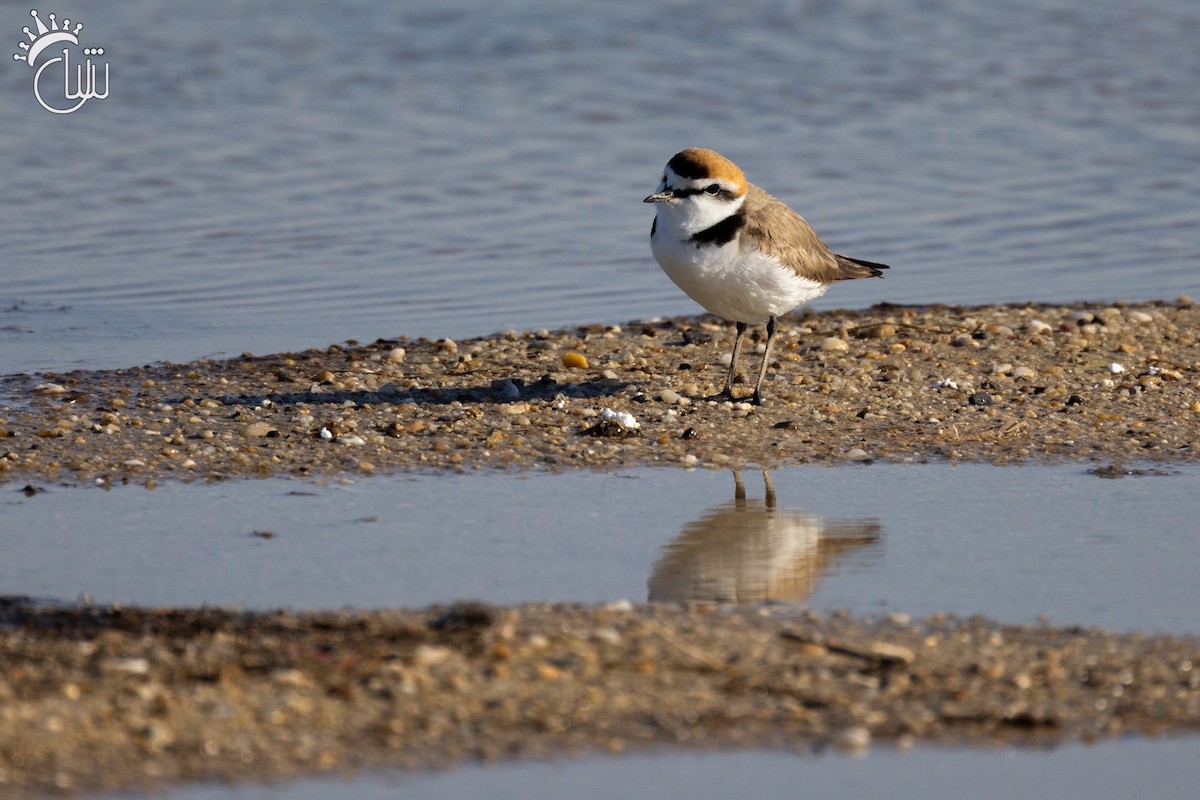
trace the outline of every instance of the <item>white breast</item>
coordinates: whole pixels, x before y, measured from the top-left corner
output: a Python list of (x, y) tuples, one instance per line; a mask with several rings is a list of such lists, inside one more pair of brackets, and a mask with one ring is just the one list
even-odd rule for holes
[(773, 256), (755, 249), (743, 248), (737, 238), (723, 246), (707, 245), (698, 246), (666, 231), (661, 218), (651, 238), (652, 253), (668, 277), (689, 296), (711, 313), (728, 320), (753, 324), (765, 322), (771, 316), (779, 317), (802, 303), (824, 294), (825, 285), (799, 276)]

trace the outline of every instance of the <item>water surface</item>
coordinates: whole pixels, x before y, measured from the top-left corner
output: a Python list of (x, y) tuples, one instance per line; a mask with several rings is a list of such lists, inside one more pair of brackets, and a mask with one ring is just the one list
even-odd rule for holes
[(174, 790), (161, 794), (171, 800), (357, 798), (364, 800), (401, 797), (419, 800), (484, 796), (496, 800), (537, 800), (570, 797), (579, 800), (608, 800), (615, 797), (654, 797), (663, 800), (719, 800), (750, 794), (767, 797), (833, 797), (1001, 800), (1024, 797), (1117, 800), (1149, 795), (1165, 800), (1191, 800), (1200, 777), (1200, 760), (1194, 758), (1199, 742), (1193, 737), (1174, 740), (1107, 742), (1092, 746), (1072, 745), (1046, 752), (1014, 749), (964, 750), (919, 747), (909, 753), (879, 748), (859, 760), (829, 752), (819, 757), (773, 752), (638, 754), (616, 758), (597, 757), (544, 763), (462, 767), (446, 773), (420, 776), (368, 775), (352, 780), (320, 779), (274, 787), (208, 787)]
[(1200, 538), (1194, 535), (1195, 500), (1200, 473), (1193, 464), (1156, 476), (1101, 479), (1080, 466), (876, 465), (855, 468), (799, 467), (772, 472), (776, 507), (767, 509), (761, 474), (743, 472), (746, 500), (739, 506), (730, 472), (643, 468), (609, 476), (594, 472), (393, 476), (323, 485), (276, 479), (140, 488), (54, 488), (28, 497), (9, 483), (0, 506), (0, 592), (71, 601), (83, 593), (97, 603), (297, 609), (417, 607), (469, 597), (490, 602), (648, 600), (778, 601), (821, 610), (848, 609), (858, 614), (982, 614), (1011, 623), (1034, 623), (1045, 613), (1054, 624), (1199, 634), (1194, 597)]
[[(109, 96), (68, 115), (49, 115), (33, 99), (30, 67), (7, 59), (0, 72), (6, 181), (0, 205), (0, 372), (129, 366), (153, 361), (301, 349), (351, 338), (482, 335), (496, 332), (699, 312), (654, 266), (646, 240), (652, 211), (642, 204), (668, 157), (686, 145), (709, 145), (735, 158), (754, 180), (798, 208), (836, 250), (894, 265), (887, 279), (837, 286), (818, 307), (858, 307), (881, 301), (973, 303), (1171, 298), (1198, 289), (1200, 166), (1200, 6), (1191, 0), (1007, 0), (916, 0), (840, 3), (763, 0), (708, 5), (581, 0), (550, 5), (530, 0), (312, 4), (271, 1), (165, 5), (145, 0), (100, 4), (80, 0), (58, 12), (85, 23), (81, 45), (104, 46), (111, 73)], [(0, 15), (13, 43), (29, 23), (28, 6), (9, 4)]]

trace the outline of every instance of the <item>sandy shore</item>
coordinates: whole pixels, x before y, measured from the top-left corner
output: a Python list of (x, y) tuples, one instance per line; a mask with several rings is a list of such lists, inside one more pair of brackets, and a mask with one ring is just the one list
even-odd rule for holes
[[(56, 608), (0, 597), (0, 793), (7, 796), (215, 779), (260, 780), (376, 766), (414, 767), (562, 752), (618, 751), (650, 744), (862, 749), (874, 743), (1053, 743), (1137, 733), (1196, 730), (1200, 723), (1200, 641), (1051, 627), (1006, 627), (983, 619), (817, 616), (792, 606), (534, 606), (365, 613), (246, 614), (210, 609)], [(992, 462), (1086, 461), (1114, 475), (1138, 463), (1197, 461), (1200, 435), (1200, 306), (1179, 302), (1104, 306), (890, 307), (810, 315), (784, 324), (764, 407), (703, 399), (721, 387), (733, 332), (710, 319), (681, 319), (452, 341), (404, 340), (227, 360), (0, 378), (0, 478), (12, 490), (45, 482), (103, 486), (274, 475), (311, 477), (413, 470), (617, 468), (638, 465), (717, 467), (950, 459)], [(606, 418), (605, 409), (632, 415), (636, 428)]]
[(1200, 726), (1200, 640), (1124, 635), (1076, 628), (1008, 627), (977, 618), (944, 617), (915, 622), (898, 615), (878, 620), (816, 615), (791, 607), (629, 606), (531, 605), (503, 609), (468, 605), (414, 612), (237, 614), (218, 610), (40, 609), (13, 599), (0, 600), (0, 794), (23, 796), (32, 789), (82, 790), (200, 780), (263, 780), (376, 766), (442, 767), (467, 759), (496, 759), (594, 751), (618, 753), (659, 743), (695, 747), (869, 748), (874, 742), (908, 747), (920, 743), (1046, 745), (1130, 734), (1194, 731)]
[[(1200, 429), (1200, 307), (1183, 297), (1179, 302), (1120, 305), (949, 307), (878, 307), (867, 311), (816, 313), (782, 325), (764, 406), (704, 400), (722, 387), (732, 327), (703, 317), (459, 340), (401, 340), (228, 360), (0, 378), (0, 480), (122, 483), (277, 475), (310, 476), (393, 471), (492, 468), (609, 469), (634, 465), (777, 466), (812, 462), (970, 460), (1002, 464), (1033, 460), (1118, 462), (1197, 460)], [(640, 427), (631, 431), (601, 420), (605, 409), (631, 414)], [(752, 351), (741, 366), (748, 373), (756, 367)]]

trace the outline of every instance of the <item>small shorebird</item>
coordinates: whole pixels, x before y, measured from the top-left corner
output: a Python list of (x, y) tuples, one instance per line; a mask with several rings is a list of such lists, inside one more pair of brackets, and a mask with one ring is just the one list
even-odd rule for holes
[(666, 166), (657, 190), (643, 201), (657, 205), (651, 232), (651, 248), (657, 262), (676, 285), (711, 313), (736, 323), (736, 336), (725, 386), (716, 398), (733, 399), (733, 385), (743, 336), (748, 326), (765, 322), (767, 335), (765, 350), (750, 402), (762, 403), (762, 384), (768, 366), (778, 318), (803, 303), (822, 295), (831, 283), (842, 280), (881, 276), (887, 265), (855, 259), (833, 253), (798, 213), (760, 188), (747, 182), (741, 169), (731, 161), (710, 149), (689, 148), (673, 156)]

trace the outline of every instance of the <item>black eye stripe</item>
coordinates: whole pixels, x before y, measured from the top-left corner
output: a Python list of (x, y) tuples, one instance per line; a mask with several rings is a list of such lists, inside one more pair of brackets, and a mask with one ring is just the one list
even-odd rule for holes
[[(735, 197), (734, 193), (716, 184), (711, 184), (703, 188), (680, 189), (673, 190), (673, 195), (677, 198), (682, 198), (700, 194), (706, 194), (710, 196), (719, 197), (723, 199), (731, 199)], [(709, 191), (715, 187), (717, 191)]]

